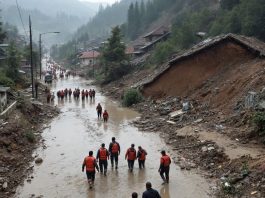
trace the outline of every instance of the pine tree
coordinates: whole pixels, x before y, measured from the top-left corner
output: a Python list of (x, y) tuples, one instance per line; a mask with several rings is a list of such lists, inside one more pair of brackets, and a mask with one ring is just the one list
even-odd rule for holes
[(102, 58), (102, 63), (104, 66), (105, 78), (106, 82), (112, 81), (117, 79), (123, 75), (128, 71), (127, 66), (126, 68), (127, 57), (125, 53), (125, 46), (123, 42), (122, 43), (122, 38), (121, 31), (119, 26), (117, 26), (112, 29), (112, 33), (110, 38), (108, 40), (107, 46), (104, 48)]

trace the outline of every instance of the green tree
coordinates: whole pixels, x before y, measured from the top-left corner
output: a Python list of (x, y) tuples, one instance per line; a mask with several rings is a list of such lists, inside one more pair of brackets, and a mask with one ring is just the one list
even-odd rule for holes
[(119, 78), (128, 72), (128, 68), (127, 57), (125, 53), (125, 46), (123, 42), (122, 43), (122, 38), (121, 31), (119, 26), (117, 26), (112, 29), (112, 33), (108, 41), (106, 46), (103, 50), (102, 58), (102, 62), (100, 63), (104, 65), (105, 81), (107, 82), (115, 80)]

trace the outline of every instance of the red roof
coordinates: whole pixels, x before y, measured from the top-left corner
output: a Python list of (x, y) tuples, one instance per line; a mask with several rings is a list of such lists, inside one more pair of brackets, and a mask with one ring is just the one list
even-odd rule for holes
[(125, 51), (126, 54), (133, 54), (134, 52), (134, 47), (132, 46), (128, 46)]
[(87, 59), (96, 58), (100, 56), (100, 53), (96, 51), (85, 51), (87, 52), (82, 52), (80, 57), (78, 58), (83, 59)]

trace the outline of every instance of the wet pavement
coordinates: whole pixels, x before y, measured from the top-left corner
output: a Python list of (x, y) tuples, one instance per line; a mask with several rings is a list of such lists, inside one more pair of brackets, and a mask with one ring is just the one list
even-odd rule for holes
[[(158, 134), (150, 133), (142, 133), (136, 128), (130, 125), (131, 121), (139, 116), (136, 112), (126, 108), (120, 107), (118, 103), (102, 95), (98, 89), (89, 84), (89, 82), (76, 77), (67, 79), (59, 80), (51, 86), (55, 92), (60, 89), (69, 88), (73, 89), (78, 87), (82, 90), (92, 88), (96, 90), (96, 98), (94, 102), (88, 99), (83, 102), (74, 100), (73, 97), (62, 100), (55, 99), (55, 105), (58, 105), (62, 112), (57, 118), (52, 121), (49, 128), (45, 129), (43, 133), (44, 143), (46, 148), (41, 147), (35, 152), (43, 159), (43, 163), (39, 165), (35, 165), (32, 175), (34, 178), (29, 182), (25, 181), (23, 186), (18, 187), (15, 197), (24, 198), (32, 197), (67, 198), (81, 198), (85, 197), (92, 198), (122, 198), (130, 197), (131, 193), (136, 191), (140, 196), (145, 189), (145, 182), (150, 181), (154, 188), (158, 190), (163, 198), (205, 198), (210, 197), (207, 192), (209, 187), (206, 181), (201, 177), (191, 172), (181, 171), (176, 165), (172, 164), (170, 172), (170, 183), (166, 185), (162, 185), (162, 181), (158, 173), (160, 154), (161, 149), (169, 150)], [(91, 149), (96, 153), (102, 143), (105, 143), (108, 148), (112, 136), (115, 136), (117, 141), (121, 146), (121, 154), (119, 158), (119, 170), (112, 170), (109, 163), (107, 176), (96, 173), (95, 189), (89, 190), (85, 173), (81, 172), (81, 166), (84, 158)], [(127, 163), (124, 158), (125, 152), (133, 142), (137, 148), (140, 144), (148, 153), (146, 163), (146, 169), (140, 171), (136, 162), (133, 173), (128, 172)], [(98, 120), (96, 114), (96, 104), (100, 102), (103, 108), (108, 110), (110, 117), (108, 123)]]

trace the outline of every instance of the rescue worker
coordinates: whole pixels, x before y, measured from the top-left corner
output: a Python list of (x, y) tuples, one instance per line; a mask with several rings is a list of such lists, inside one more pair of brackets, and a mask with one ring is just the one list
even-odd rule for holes
[(85, 93), (85, 97), (88, 98), (89, 93), (86, 89)]
[(147, 152), (140, 146), (138, 146), (138, 150), (137, 155), (139, 166), (140, 169), (145, 168), (145, 163)]
[(98, 103), (97, 107), (96, 107), (98, 119), (101, 119), (102, 115), (102, 105), (101, 107), (100, 103)]
[(158, 172), (159, 170), (160, 175), (164, 182), (165, 183), (169, 183), (169, 173), (171, 161), (170, 157), (167, 154), (166, 156), (166, 152), (163, 150), (162, 149), (161, 153), (160, 166)]
[(134, 163), (135, 159), (136, 161), (136, 150), (134, 148), (135, 145), (133, 144), (130, 145), (132, 146), (128, 149), (127, 150), (126, 154), (125, 155), (125, 161), (127, 158), (128, 166), (129, 169), (132, 173), (134, 165)]
[(95, 95), (96, 93), (94, 89), (92, 91), (92, 95), (93, 99), (95, 99)]
[(109, 115), (107, 111), (108, 110), (104, 110), (103, 114), (103, 118), (104, 122), (107, 122), (109, 117)]
[(112, 141), (109, 146), (110, 157), (111, 161), (112, 169), (114, 166), (114, 160), (115, 162), (115, 169), (118, 169), (118, 157), (120, 154), (120, 146), (118, 142), (116, 142), (115, 137), (112, 137)]
[(138, 193), (134, 192), (133, 192), (131, 197), (134, 198), (138, 198)]
[(90, 100), (92, 100), (93, 94), (92, 95), (92, 90), (90, 88), (89, 93)]
[(89, 151), (89, 156), (85, 157), (85, 158), (82, 165), (82, 172), (84, 172), (84, 168), (86, 167), (86, 173), (89, 186), (91, 188), (93, 187), (95, 178), (95, 170), (96, 168), (99, 173), (99, 168), (97, 164), (96, 158), (94, 157), (93, 156), (93, 151)]
[(107, 172), (107, 168), (108, 164), (107, 160), (109, 160), (109, 153), (107, 149), (106, 150), (105, 145), (106, 144), (102, 143), (101, 148), (98, 150), (96, 158), (97, 158), (98, 161), (99, 159), (99, 164), (100, 172), (103, 173), (103, 168), (104, 170), (104, 174), (106, 177)]
[(156, 190), (152, 188), (152, 184), (149, 182), (147, 182), (146, 185), (146, 190), (144, 193), (143, 191), (142, 198), (161, 198), (161, 197), (157, 190)]

